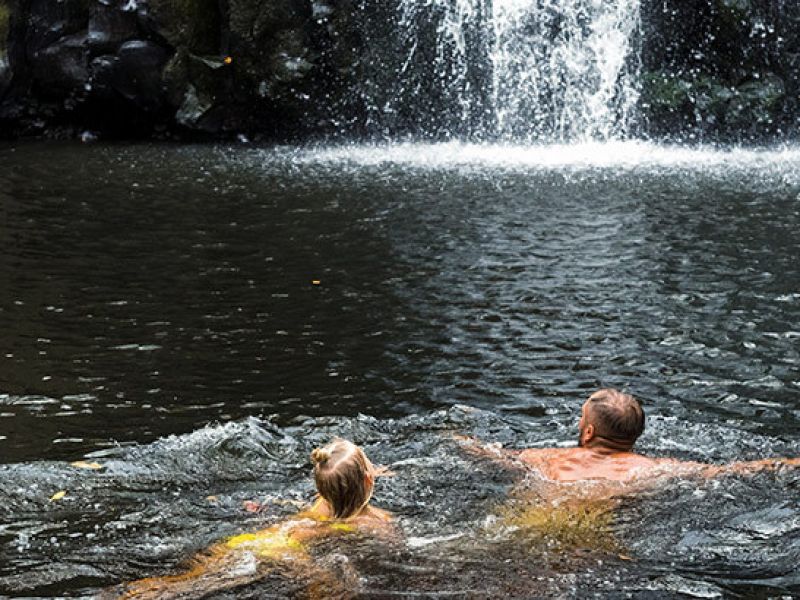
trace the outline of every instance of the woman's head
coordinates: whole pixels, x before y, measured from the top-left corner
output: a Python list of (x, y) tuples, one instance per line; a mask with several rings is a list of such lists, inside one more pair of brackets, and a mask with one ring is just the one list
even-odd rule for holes
[(328, 502), (335, 518), (345, 519), (356, 515), (368, 504), (372, 494), (374, 479), (374, 467), (361, 449), (347, 440), (337, 439), (326, 446), (314, 450), (311, 454), (311, 459), (314, 464), (314, 479), (320, 495)]

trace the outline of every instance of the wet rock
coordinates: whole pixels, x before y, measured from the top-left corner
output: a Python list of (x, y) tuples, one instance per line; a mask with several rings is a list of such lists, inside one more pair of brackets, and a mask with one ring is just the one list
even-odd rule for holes
[[(251, 0), (13, 0), (25, 6), (26, 20), (15, 36), (19, 59), (0, 62), (0, 82), (9, 81), (10, 66), (17, 64), (24, 76), (15, 80), (15, 99), (1, 109), (8, 115), (29, 114), (30, 121), (83, 119), (85, 115), (106, 114), (135, 107), (150, 114), (170, 115), (173, 126), (207, 132), (275, 132), (311, 130), (342, 122), (358, 80), (359, 40), (354, 16), (360, 8), (351, 0), (273, 0), (264, 3)], [(62, 104), (43, 106), (41, 99)], [(85, 128), (96, 123), (75, 122)]]
[(62, 97), (83, 89), (89, 76), (88, 57), (85, 32), (66, 36), (55, 43), (35, 52), (31, 59), (32, 71), (38, 87), (45, 96)]
[(162, 80), (162, 70), (169, 57), (169, 51), (154, 42), (142, 40), (133, 40), (123, 44), (117, 53), (118, 61), (114, 64), (112, 80), (113, 88), (123, 97), (137, 106), (148, 111), (156, 110), (163, 105), (164, 97), (164, 90)]
[(295, 114), (305, 112), (304, 102), (313, 83), (307, 78), (312, 71), (317, 57), (311, 45), (306, 26), (312, 17), (311, 5), (290, 0), (279, 0), (268, 3), (257, 3), (247, 0), (231, 0), (229, 20), (230, 52), (233, 59), (239, 98), (264, 99), (280, 105), (282, 109)]
[(733, 15), (741, 17), (745, 16), (753, 10), (750, 0), (718, 0), (717, 5), (722, 12), (726, 11)]
[(642, 106), (644, 119), (649, 123), (649, 131), (657, 135), (676, 134), (682, 138), (710, 136), (728, 140), (762, 140), (794, 129), (800, 102), (800, 69), (794, 57), (800, 53), (800, 3), (777, 0), (665, 0), (661, 2), (644, 4), (644, 67)]
[(89, 9), (90, 3), (85, 0), (32, 0), (26, 10), (22, 10), (25, 3), (20, 2), (20, 11), (23, 15), (27, 12), (25, 35), (24, 43), (29, 54), (33, 54), (46, 47), (52, 46), (65, 37), (86, 31), (89, 15)]
[(91, 75), (90, 84), (90, 90), (93, 97), (102, 101), (110, 101), (115, 98), (114, 81), (114, 74), (120, 59), (114, 55), (103, 55), (93, 58), (90, 64), (90, 71)]
[(323, 0), (317, 0), (312, 2), (312, 14), (314, 19), (319, 20), (327, 19), (333, 15), (335, 11), (334, 7), (330, 5), (330, 3)]
[(222, 61), (190, 55), (187, 62), (188, 79), (192, 82), (188, 87), (177, 115), (178, 122), (183, 126), (208, 132), (214, 132), (222, 128), (227, 110), (225, 94), (227, 65)]
[(146, 3), (142, 2), (136, 4), (136, 12), (141, 28), (160, 38), (168, 45), (176, 49), (184, 49), (188, 52), (199, 54), (218, 54), (220, 50), (220, 38), (221, 26), (220, 7), (221, 3), (217, 0), (150, 0)]
[(213, 101), (207, 97), (201, 98), (193, 85), (189, 84), (188, 88), (184, 96), (184, 100), (176, 114), (176, 121), (183, 126), (191, 128), (197, 128), (203, 117), (213, 106)]
[(126, 3), (121, 6), (117, 3), (109, 4), (97, 1), (93, 6), (88, 25), (88, 43), (93, 53), (100, 53), (113, 52), (124, 42), (138, 37), (138, 22), (136, 13), (130, 10), (124, 10)]
[[(393, 3), (366, 7), (354, 0), (0, 0), (0, 114), (27, 119), (32, 123), (75, 120), (75, 125), (88, 126), (82, 121), (89, 112), (134, 108), (171, 127), (209, 132), (261, 132), (278, 136), (344, 129), (355, 132), (366, 122), (369, 109), (360, 90), (381, 58), (365, 51), (364, 32), (383, 26), (388, 37), (395, 27)], [(642, 116), (652, 134), (690, 131), (694, 134), (735, 135), (743, 131), (763, 133), (794, 128), (800, 107), (800, 3), (783, 0), (663, 0), (642, 3), (644, 28)], [(25, 15), (9, 27), (9, 8), (15, 6)]]
[(225, 93), (228, 67), (222, 58), (198, 56), (179, 50), (164, 69), (164, 78), (167, 91), (168, 104), (177, 110), (175, 120), (181, 127), (211, 133), (221, 130), (227, 109)]
[(94, 143), (99, 139), (99, 135), (95, 132), (90, 131), (86, 130), (80, 133), (79, 139), (83, 143)]
[(209, 119), (213, 107), (222, 112), (225, 98), (221, 92), (225, 81), (222, 43), (221, 39), (223, 28), (220, 10), (228, 3), (215, 0), (150, 0), (146, 3), (140, 3), (135, 7), (140, 28), (174, 52), (164, 67), (162, 79), (165, 103), (175, 112), (175, 123), (182, 127), (204, 131), (215, 130), (211, 123), (218, 123), (220, 119)]
[(692, 79), (680, 78), (662, 72), (645, 74), (642, 105), (660, 124), (671, 125), (673, 129), (693, 125), (706, 132), (723, 131), (736, 131), (740, 133), (757, 134), (759, 130), (768, 129), (777, 122), (786, 98), (785, 85), (781, 78), (772, 73), (758, 74), (753, 78), (736, 85), (731, 85), (720, 79), (706, 76), (698, 76)]

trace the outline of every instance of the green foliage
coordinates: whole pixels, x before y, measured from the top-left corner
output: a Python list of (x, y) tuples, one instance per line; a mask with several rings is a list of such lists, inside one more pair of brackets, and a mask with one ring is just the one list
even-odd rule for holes
[(643, 78), (643, 102), (653, 113), (661, 118), (669, 114), (698, 114), (708, 121), (722, 124), (747, 127), (756, 124), (763, 124), (771, 122), (782, 108), (786, 95), (784, 83), (780, 78), (770, 73), (753, 75), (753, 78), (737, 85), (727, 85), (714, 77), (699, 75), (691, 79), (673, 77), (660, 73), (646, 73)]
[(775, 114), (782, 106), (785, 95), (785, 88), (782, 80), (773, 75), (768, 75), (744, 83), (736, 89), (736, 93), (729, 103), (727, 113), (727, 122), (733, 125), (744, 126), (754, 123), (767, 123), (771, 122)]
[(658, 72), (650, 72), (643, 75), (642, 83), (643, 101), (656, 110), (665, 110), (669, 111), (679, 109), (688, 99), (688, 95), (692, 84), (684, 80)]

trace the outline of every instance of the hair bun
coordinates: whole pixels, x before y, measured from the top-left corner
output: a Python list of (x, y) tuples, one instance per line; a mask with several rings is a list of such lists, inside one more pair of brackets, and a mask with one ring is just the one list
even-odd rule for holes
[(329, 450), (322, 448), (317, 448), (312, 451), (311, 455), (311, 459), (314, 463), (319, 464), (323, 464), (327, 462), (331, 458), (331, 454)]

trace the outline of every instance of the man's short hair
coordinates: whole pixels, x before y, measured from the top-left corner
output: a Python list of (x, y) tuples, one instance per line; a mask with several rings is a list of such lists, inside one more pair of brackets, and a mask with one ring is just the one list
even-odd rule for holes
[(643, 432), (645, 425), (645, 414), (639, 401), (632, 396), (613, 389), (603, 389), (590, 396), (588, 406), (597, 436), (621, 442), (629, 442), (631, 447)]

